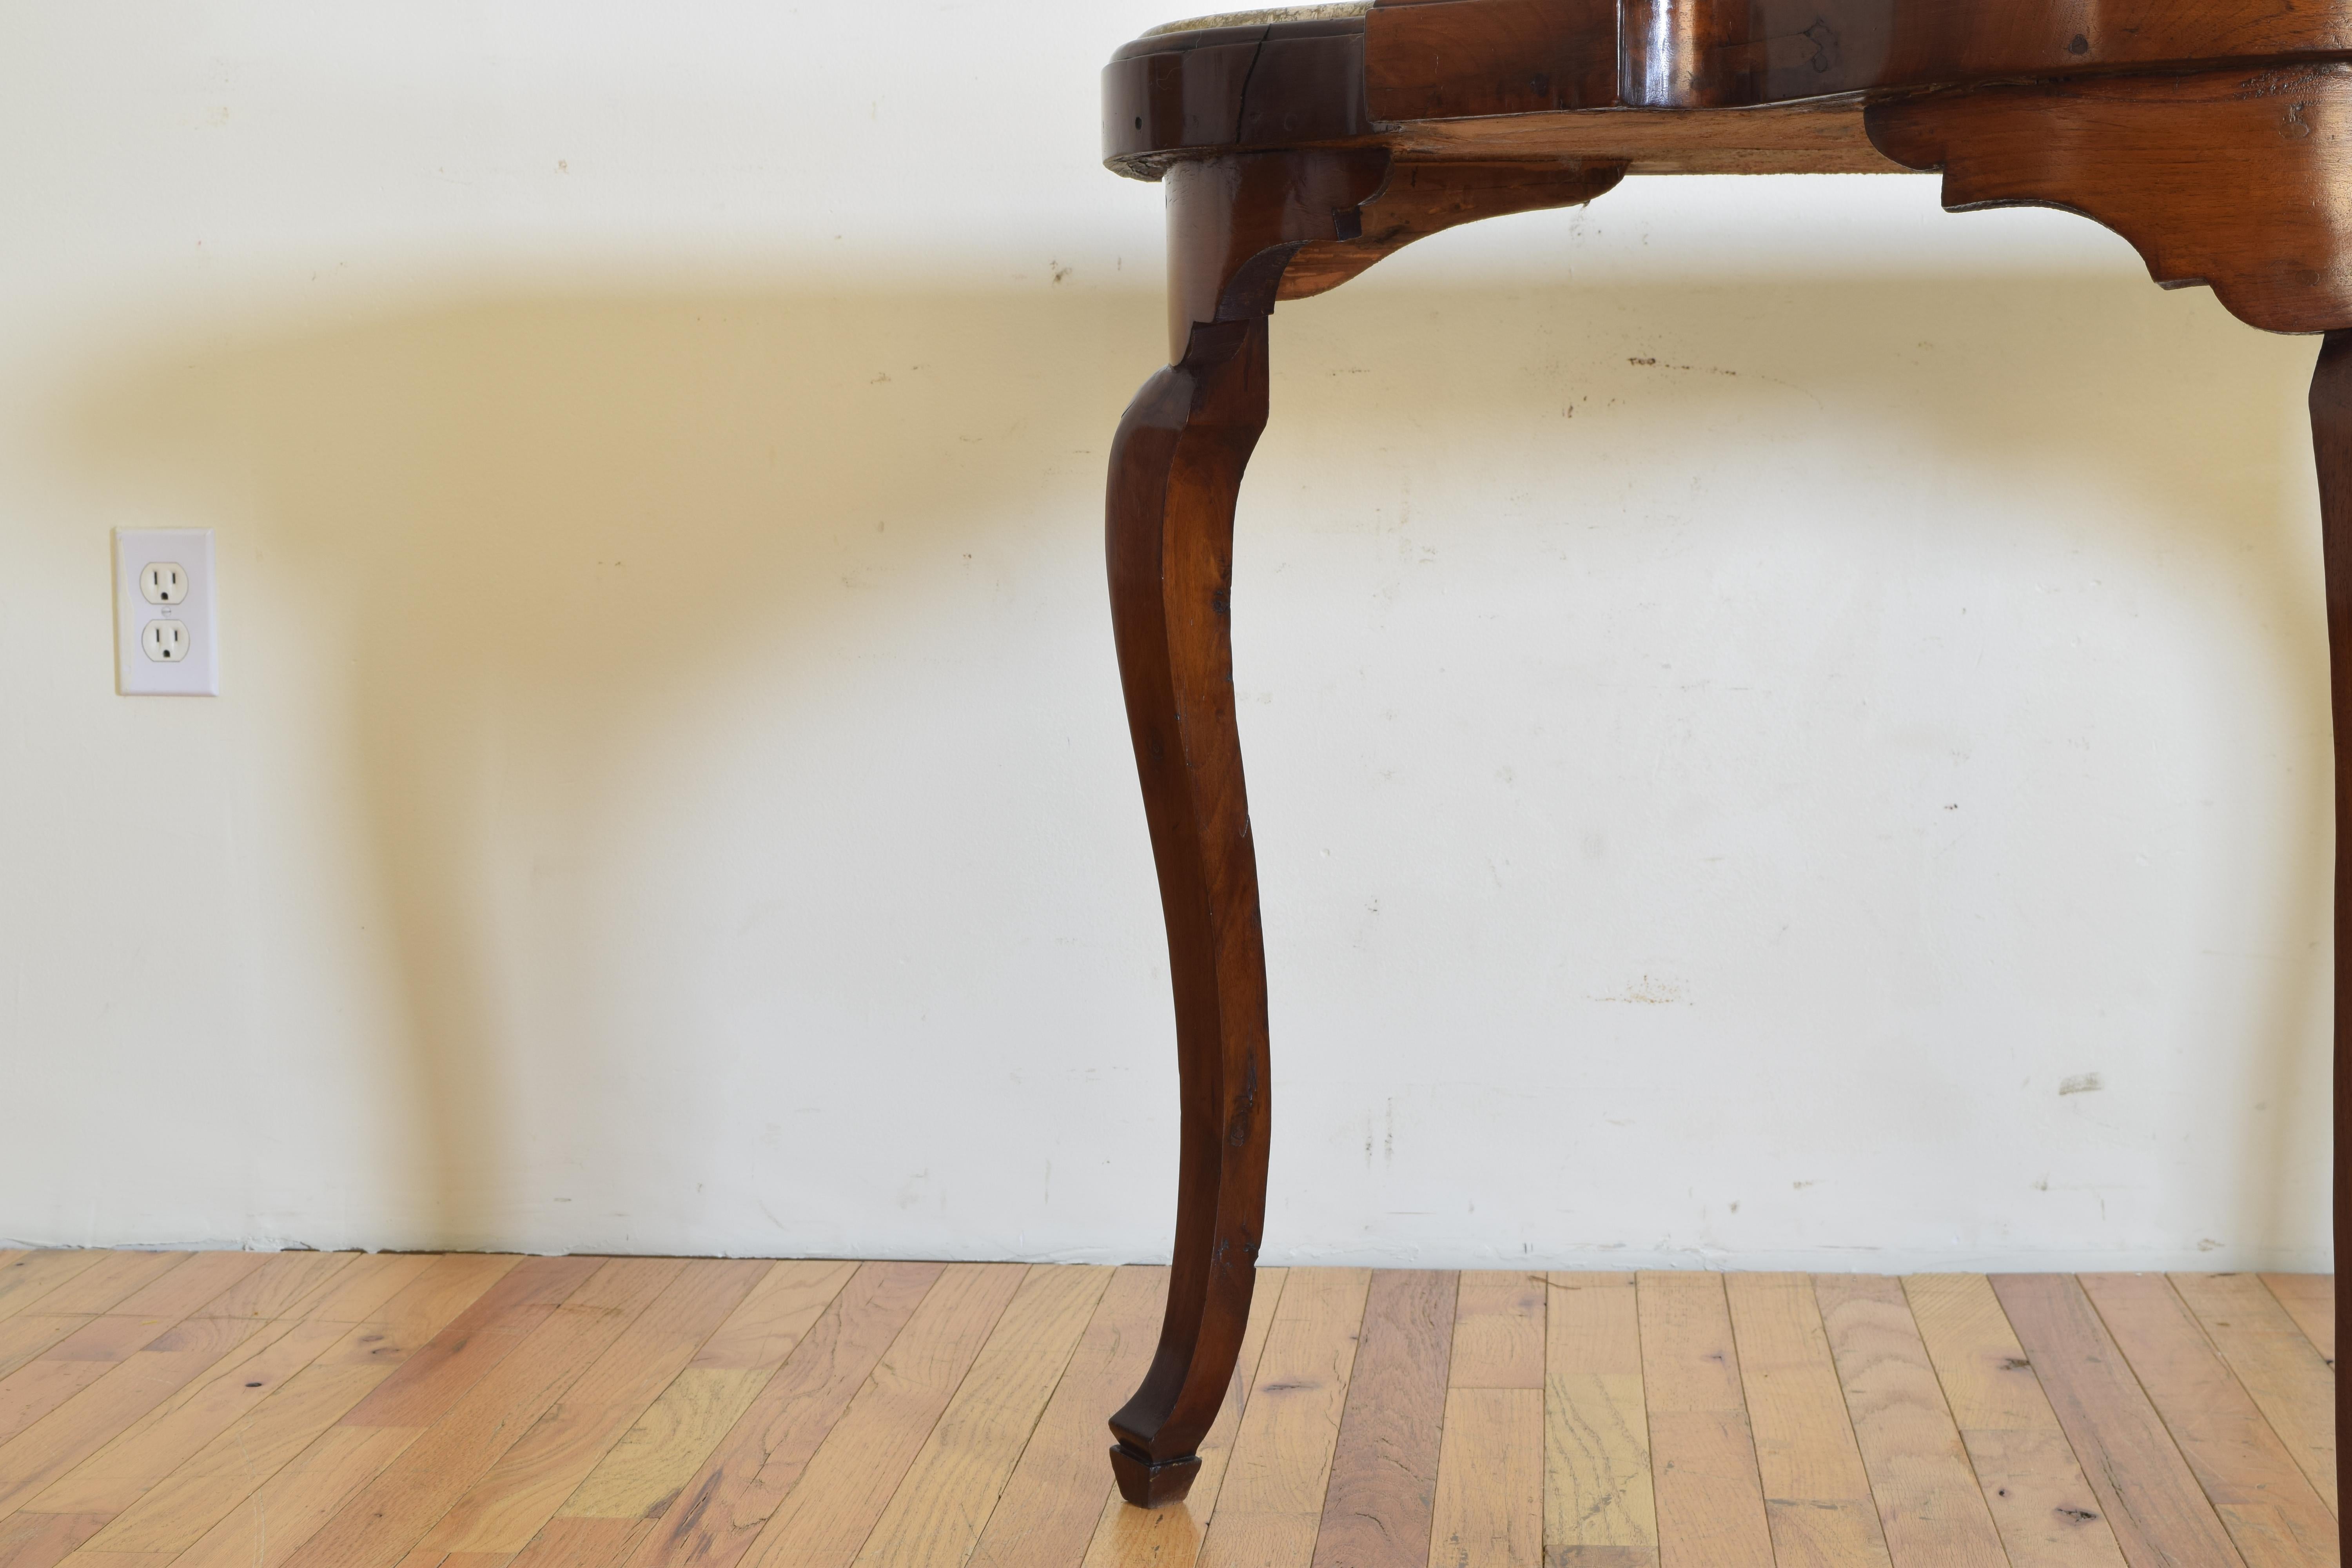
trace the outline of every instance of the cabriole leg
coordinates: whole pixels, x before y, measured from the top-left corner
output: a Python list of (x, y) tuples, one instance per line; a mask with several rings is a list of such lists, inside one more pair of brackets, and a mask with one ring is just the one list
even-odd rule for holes
[(1113, 1468), (1123, 1497), (1144, 1507), (1181, 1500), (1200, 1468), (1197, 1447), (1223, 1401), (1247, 1320), (1264, 1207), (1269, 1133), (1266, 1000), (1258, 898), (1233, 692), (1230, 629), (1234, 511), (1244, 468), (1266, 419), (1267, 322), (1283, 270), (1303, 242), (1337, 237), (1337, 225), (1379, 185), (1384, 154), (1254, 154), (1181, 165), (1169, 173), (1172, 363), (1150, 379), (1126, 412), (1111, 450), (1107, 541), (1115, 639), (1168, 933), (1179, 1057), (1181, 1121), (1177, 1226), (1165, 1319), (1156, 1354), (1139, 1390), (1111, 1420)]
[[(2352, 742), (2352, 330), (2337, 330), (2324, 338), (2309, 397), (2320, 495), (2336, 762), (2336, 817), (2334, 954), (2333, 1241), (2337, 1270), (2352, 1254), (2352, 764), (2347, 758), (2347, 742)], [(2352, 1468), (2352, 1402), (2344, 1397), (2339, 1369), (2336, 1421), (2339, 1495)], [(2352, 1317), (2352, 1296), (2339, 1278), (2336, 1299), (2336, 1337), (2339, 1357), (2347, 1340), (2347, 1317)]]
[(1127, 1500), (1150, 1507), (1182, 1500), (1200, 1467), (1197, 1447), (1225, 1399), (1247, 1321), (1265, 1205), (1269, 1126), (1266, 998), (1257, 884), (1234, 701), (1230, 632), (1234, 506), (1244, 467), (1267, 418), (1267, 321), (1276, 300), (1322, 292), (1415, 238), (1476, 218), (1585, 201), (1615, 184), (1617, 164), (1395, 164), (1382, 149), (1231, 154), (1181, 163), (1167, 173), (1171, 363), (1148, 383), (1127, 411), (1111, 450), (1107, 539), (1115, 637), (1168, 933), (1179, 1058), (1181, 1118), (1178, 1217), (1169, 1295), (1160, 1344), (1140, 1389), (1111, 1420), (1113, 1472)]
[(1166, 1316), (1157, 1354), (1139, 1391), (1112, 1419), (1114, 1468), (1123, 1496), (1144, 1507), (1181, 1500), (1200, 1466), (1196, 1449), (1223, 1399), (1248, 1314), (1264, 1205), (1268, 1142), (1266, 1001), (1257, 891), (1232, 689), (1229, 617), (1234, 505), (1243, 470), (1265, 420), (1266, 321), (1261, 319), (1200, 328), (1185, 355), (1150, 382), (1129, 408), (1115, 442), (1108, 546), (1118, 657), (1168, 929), (1180, 1060), (1181, 1122), (1177, 1228)]

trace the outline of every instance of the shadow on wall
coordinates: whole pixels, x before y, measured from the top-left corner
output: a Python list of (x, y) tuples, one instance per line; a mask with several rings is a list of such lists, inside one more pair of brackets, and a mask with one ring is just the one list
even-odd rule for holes
[[(989, 567), (972, 535), (1039, 527), (1044, 502), (1075, 471), (1095, 490), (1118, 393), (1153, 336), (1135, 300), (1117, 297), (1085, 310), (984, 298), (714, 296), (473, 299), (330, 330), (212, 343), (123, 374), (85, 402), (68, 443), (88, 475), (150, 516), (218, 524), (254, 542), (280, 602), (303, 605), (284, 646), (242, 661), (246, 692), (305, 658), (338, 689), (319, 710), (348, 724), (387, 958), (396, 976), (424, 1121), (408, 1140), (411, 1191), (430, 1195), (427, 1230), (446, 1245), (512, 1244), (518, 1134), (551, 1104), (576, 1120), (557, 1137), (580, 1153), (664, 1141), (640, 1122), (670, 1070), (694, 1058), (692, 1000), (648, 1019), (614, 975), (659, 956), (613, 945), (614, 927), (562, 886), (609, 845), (583, 841), (661, 804), (612, 798), (644, 777), (635, 759), (671, 742), (698, 749), (750, 687), (782, 685), (814, 703), (859, 679), (858, 653), (906, 630)], [(638, 821), (639, 838), (676, 835), (682, 825)], [(1083, 549), (1100, 524), (1075, 516)]]
[[(326, 329), (263, 330), (116, 369), (74, 411), (63, 447), (86, 483), (158, 515), (249, 531), (299, 637), (355, 749), (382, 926), (419, 1091), (412, 1176), (442, 1245), (513, 1244), (513, 1128), (531, 1121), (574, 1162), (625, 1144), (694, 1145), (691, 1098), (663, 1079), (698, 1052), (702, 999), (678, 993), (650, 1007), (614, 979), (645, 961), (597, 910), (563, 895), (568, 840), (659, 809), (621, 763), (724, 725), (743, 689), (783, 688), (812, 707), (862, 688), (857, 650), (922, 633), (943, 603), (1019, 596), (1018, 572), (1049, 565), (1054, 592), (1092, 595), (1066, 657), (1110, 662), (1097, 570), (1100, 469), (1118, 408), (1157, 362), (1157, 293), (905, 294), (779, 290), (737, 294), (487, 295)], [(2184, 578), (2250, 569), (2244, 518), (2304, 527), (2272, 384), (2187, 389), (2217, 450), (2247, 449), (2223, 503), (2050, 418), (2037, 397), (2001, 395), (2005, 375), (2065, 376), (2069, 405), (2129, 411), (2182, 355), (2147, 303), (2102, 281), (1940, 279), (1652, 288), (1356, 289), (1277, 318), (1276, 431), (1314, 440), (1319, 461), (1353, 466), (1392, 449), (1406, 468), (1490, 460), (1494, 431), (1530, 432), (1530, 384), (1623, 383), (1644, 439), (1666, 449), (1714, 404), (1773, 397), (1772, 367), (1801, 361), (1811, 420), (1864, 408), (1929, 434), (1946, 481), (1980, 486), (1990, 510), (2012, 474), (2060, 466), (2131, 498), (2149, 531), (2115, 550), (2158, 549)], [(2291, 576), (2300, 548), (2270, 540), (2254, 551), (2295, 704), (2325, 710), (2316, 584)], [(2272, 1016), (2252, 1021), (2275, 1091), (2316, 1080), (2305, 976), (2282, 973)], [(1731, 344), (1759, 376), (1685, 375), (1666, 394), (1627, 365), (1663, 329), (1676, 341)], [(1925, 368), (1903, 349), (1926, 324), (1981, 355), (1964, 375)], [(533, 821), (526, 900), (495, 868), (517, 814)], [(2317, 855), (2291, 868), (2293, 913), (2324, 907)], [(2301, 793), (2300, 841), (2326, 840), (2325, 780)], [(777, 836), (822, 835), (777, 781)], [(923, 1103), (918, 1081), (892, 1114), (952, 1123), (959, 1106)], [(1279, 584), (1244, 583), (1248, 615), (1279, 615)], [(1245, 498), (1244, 527), (1268, 526), (1280, 497)], [(1619, 509), (1622, 497), (1566, 495), (1560, 506)], [(1326, 374), (1363, 367), (1348, 384), (1345, 419)], [(1005, 690), (1007, 706), (1062, 700), (1062, 694)], [(1117, 742), (1119, 715), (1109, 705), (1088, 718)], [(952, 757), (929, 787), (958, 789)], [(2274, 1176), (2259, 1206), (2281, 1212)]]

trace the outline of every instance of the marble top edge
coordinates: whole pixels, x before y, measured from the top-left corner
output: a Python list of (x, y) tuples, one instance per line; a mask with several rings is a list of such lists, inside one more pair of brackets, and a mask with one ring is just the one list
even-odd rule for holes
[(1339, 0), (1335, 3), (1292, 5), (1219, 13), (1157, 26), (1148, 29), (1139, 37), (1150, 37), (1215, 28), (1262, 26), (1285, 22), (1339, 19), (1364, 16), (1371, 7), (1370, 0)]

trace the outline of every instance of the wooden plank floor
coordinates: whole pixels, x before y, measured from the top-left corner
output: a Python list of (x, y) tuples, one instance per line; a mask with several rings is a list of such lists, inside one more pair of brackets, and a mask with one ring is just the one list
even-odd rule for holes
[(1916, 1276), (1264, 1270), (1235, 1384), (1188, 1504), (1146, 1514), (1110, 1492), (1104, 1418), (1137, 1381), (1155, 1335), (1164, 1270), (1048, 1266), (385, 1255), (0, 1251), (0, 1568), (2292, 1568), (2336, 1563), (2331, 1278), (2280, 1275)]

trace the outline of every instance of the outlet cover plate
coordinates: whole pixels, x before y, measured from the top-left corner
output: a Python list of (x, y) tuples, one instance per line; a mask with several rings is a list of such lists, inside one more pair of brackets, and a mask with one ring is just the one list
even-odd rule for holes
[[(118, 689), (123, 695), (216, 696), (218, 692), (215, 603), (215, 563), (213, 531), (207, 529), (123, 529), (113, 531)], [(189, 647), (185, 657), (167, 663), (149, 658), (143, 645), (146, 624), (162, 618), (184, 622)], [(176, 563), (187, 575), (184, 597), (165, 606), (150, 603), (142, 586), (142, 575), (150, 563)]]

